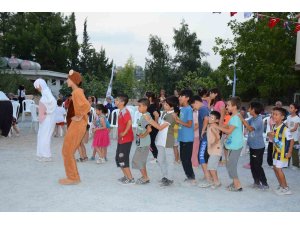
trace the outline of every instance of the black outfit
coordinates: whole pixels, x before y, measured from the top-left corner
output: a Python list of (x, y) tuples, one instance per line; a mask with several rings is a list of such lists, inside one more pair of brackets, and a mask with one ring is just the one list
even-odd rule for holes
[(12, 125), (13, 119), (13, 107), (11, 101), (7, 100), (3, 100), (5, 101), (0, 101), (0, 129), (2, 132), (2, 134), (0, 135), (7, 137), (10, 131)]
[(193, 148), (193, 142), (180, 142), (180, 160), (181, 158), (183, 168), (186, 175), (188, 179), (195, 179), (195, 175), (193, 169), (191, 160)]
[(267, 161), (267, 162), (269, 166), (273, 166), (273, 158), (272, 154), (273, 152), (273, 142), (269, 142), (268, 146)]
[(257, 149), (251, 149), (250, 147), (250, 159), (251, 171), (254, 181), (255, 184), (269, 185), (267, 184), (267, 180), (264, 171), (262, 167), (263, 161), (263, 157), (265, 148)]
[[(154, 158), (157, 159), (158, 151), (158, 150), (155, 144), (155, 140), (158, 133), (158, 130), (154, 127), (152, 127), (152, 130), (150, 134), (151, 144), (150, 143), (151, 151), (152, 153)], [(150, 104), (149, 108), (148, 106), (148, 111), (150, 114), (153, 120), (155, 120), (155, 117), (153, 113), (156, 111), (157, 111), (160, 117), (160, 110), (154, 105), (156, 104)]]
[(120, 144), (118, 142), (116, 153), (115, 160), (117, 167), (126, 168), (130, 167), (129, 158), (132, 142), (126, 142), (128, 143)]

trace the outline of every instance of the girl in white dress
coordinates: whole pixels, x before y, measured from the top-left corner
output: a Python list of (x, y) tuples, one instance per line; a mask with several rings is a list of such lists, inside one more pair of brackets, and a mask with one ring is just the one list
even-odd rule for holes
[(39, 128), (37, 138), (37, 160), (40, 161), (51, 161), (51, 151), (50, 147), (51, 139), (55, 126), (55, 116), (54, 112), (57, 106), (56, 101), (51, 92), (49, 88), (44, 80), (39, 78), (34, 82), (34, 86), (40, 93), (41, 91), (42, 96), (39, 103)]

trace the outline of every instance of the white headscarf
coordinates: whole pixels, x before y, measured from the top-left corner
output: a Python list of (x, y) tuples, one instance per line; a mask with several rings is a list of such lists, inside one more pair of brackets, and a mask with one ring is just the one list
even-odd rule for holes
[(47, 113), (53, 113), (56, 108), (57, 104), (55, 99), (46, 83), (44, 79), (38, 78), (34, 83), (34, 87), (37, 88), (41, 87), (41, 92), (42, 96), (40, 100), (45, 106), (47, 109)]
[(9, 100), (9, 99), (1, 90), (0, 92), (0, 100), (2, 101)]

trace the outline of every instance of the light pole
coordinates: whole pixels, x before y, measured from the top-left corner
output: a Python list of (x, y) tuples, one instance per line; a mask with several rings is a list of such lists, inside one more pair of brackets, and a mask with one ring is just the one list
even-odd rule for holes
[(236, 79), (237, 81), (236, 76), (236, 60), (235, 55), (233, 56), (234, 62), (233, 61), (234, 71), (233, 84), (232, 97), (234, 97), (236, 93)]

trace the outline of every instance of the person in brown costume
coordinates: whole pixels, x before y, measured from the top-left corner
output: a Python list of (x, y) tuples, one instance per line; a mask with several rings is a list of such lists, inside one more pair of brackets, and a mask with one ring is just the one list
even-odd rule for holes
[(65, 136), (63, 145), (62, 152), (66, 174), (67, 178), (61, 179), (59, 181), (60, 184), (64, 185), (79, 184), (80, 180), (76, 162), (74, 155), (80, 144), (86, 131), (87, 121), (88, 123), (88, 118), (87, 114), (90, 110), (90, 105), (86, 98), (82, 89), (78, 87), (82, 80), (80, 73), (73, 70), (70, 70), (67, 82), (68, 86), (72, 88), (73, 92), (72, 93), (72, 99), (74, 110), (74, 115), (71, 120), (70, 126), (68, 128)]

